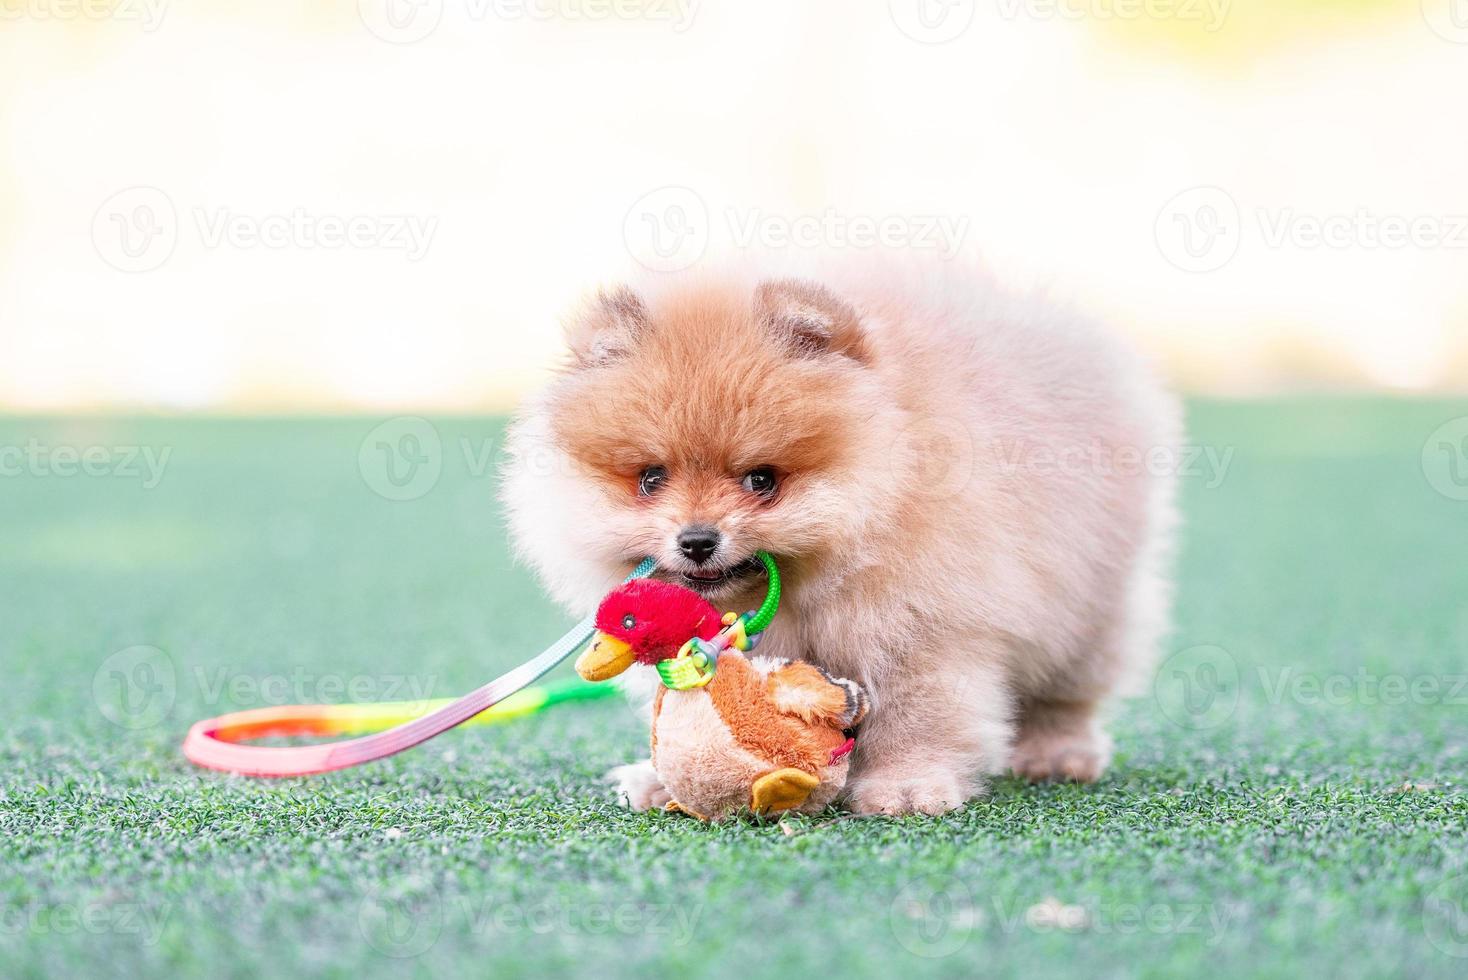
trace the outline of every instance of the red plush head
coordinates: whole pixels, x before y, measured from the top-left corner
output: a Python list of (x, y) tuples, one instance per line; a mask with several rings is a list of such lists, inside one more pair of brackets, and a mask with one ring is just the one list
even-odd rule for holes
[(599, 607), (594, 621), (598, 632), (589, 648), (577, 662), (576, 670), (589, 680), (602, 680), (620, 673), (634, 662), (650, 664), (673, 657), (687, 640), (693, 637), (711, 639), (723, 627), (718, 610), (692, 590), (662, 581), (641, 579), (624, 584), (608, 594)]

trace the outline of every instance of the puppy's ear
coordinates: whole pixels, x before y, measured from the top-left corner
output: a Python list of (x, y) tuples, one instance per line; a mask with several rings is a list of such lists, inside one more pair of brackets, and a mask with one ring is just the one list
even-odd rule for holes
[(579, 367), (587, 367), (607, 363), (627, 355), (648, 323), (647, 311), (641, 298), (627, 286), (599, 290), (592, 300), (566, 323), (566, 339)]
[(860, 362), (868, 361), (869, 351), (860, 321), (854, 308), (821, 286), (809, 281), (789, 279), (765, 281), (757, 287), (755, 304), (757, 314), (774, 336), (797, 356), (807, 357), (825, 354), (838, 354)]

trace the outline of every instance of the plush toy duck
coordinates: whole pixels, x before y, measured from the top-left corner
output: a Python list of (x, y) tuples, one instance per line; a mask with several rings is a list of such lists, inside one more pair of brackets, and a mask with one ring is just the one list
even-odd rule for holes
[(725, 616), (691, 589), (644, 578), (624, 584), (604, 598), (595, 618), (596, 636), (575, 667), (587, 680), (606, 680), (638, 664), (656, 669), (663, 681), (654, 697), (651, 734), (653, 766), (673, 799), (668, 807), (714, 822), (741, 811), (763, 814), (818, 811), (832, 801), (845, 784), (853, 741), (848, 732), (865, 714), (868, 698), (856, 682), (831, 676), (812, 664), (744, 654), (758, 639), (743, 632), (748, 617)]

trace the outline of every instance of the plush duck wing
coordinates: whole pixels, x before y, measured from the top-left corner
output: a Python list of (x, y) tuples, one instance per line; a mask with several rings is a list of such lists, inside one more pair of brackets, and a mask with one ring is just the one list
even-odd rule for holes
[(868, 709), (868, 697), (855, 681), (834, 677), (813, 664), (802, 662), (788, 662), (769, 672), (769, 696), (779, 712), (796, 717), (809, 724), (821, 724), (837, 729), (851, 728), (859, 722)]

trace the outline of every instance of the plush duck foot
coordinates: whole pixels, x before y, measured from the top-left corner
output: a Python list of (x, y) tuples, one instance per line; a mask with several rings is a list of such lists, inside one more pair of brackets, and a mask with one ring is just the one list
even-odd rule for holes
[[(818, 777), (794, 768), (784, 768), (764, 774), (752, 783), (750, 810), (758, 816), (778, 814), (802, 806), (819, 783)], [(681, 804), (676, 800), (670, 800), (662, 807), (666, 812), (681, 813), (708, 822), (708, 816)]]
[(751, 809), (754, 813), (762, 815), (782, 812), (798, 807), (806, 801), (819, 782), (817, 777), (802, 770), (787, 767), (764, 774), (754, 781), (751, 792)]

